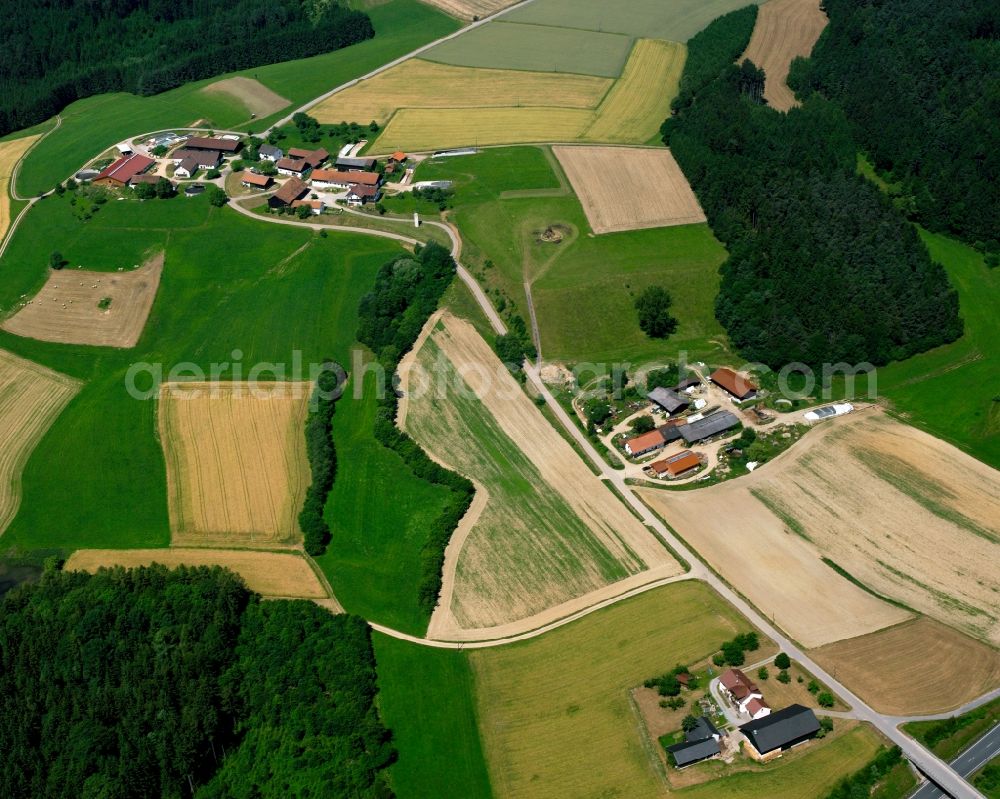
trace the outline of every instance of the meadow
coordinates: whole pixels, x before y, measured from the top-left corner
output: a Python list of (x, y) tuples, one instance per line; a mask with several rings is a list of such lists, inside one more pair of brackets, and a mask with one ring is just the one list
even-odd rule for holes
[(232, 95), (220, 92), (203, 92), (204, 88), (225, 78), (242, 75), (257, 80), (295, 106), (361, 75), (420, 46), (457, 30), (459, 22), (416, 0), (390, 0), (367, 9), (376, 31), (375, 38), (347, 48), (310, 58), (274, 64), (195, 82), (158, 95), (145, 98), (123, 93), (100, 95), (73, 103), (61, 112), (62, 125), (36, 147), (25, 161), (18, 177), (18, 190), (26, 196), (49, 190), (99, 153), (128, 136), (154, 130), (188, 125), (204, 119), (210, 127), (260, 132), (291, 108), (252, 121), (247, 107)]
[[(166, 264), (145, 335), (133, 351), (44, 343), (0, 332), (0, 346), (86, 383), (44, 436), (24, 468), (22, 507), (1, 541), (2, 548), (107, 548), (167, 546), (169, 539), (165, 463), (156, 432), (156, 402), (131, 399), (126, 390), (126, 375), (132, 363), (163, 364), (165, 374), (176, 364), (185, 360), (207, 370), (212, 363), (245, 365), (261, 361), (289, 364), (296, 349), (306, 365), (330, 356), (346, 363), (355, 332), (357, 304), (383, 262), (401, 250), (385, 240), (341, 234), (324, 239), (303, 230), (259, 223), (225, 209), (212, 209), (204, 198), (108, 203), (88, 222), (75, 218), (68, 198), (48, 198), (34, 207), (11, 240), (0, 275), (0, 307), (9, 311), (23, 293), (36, 291), (48, 273), (47, 254), (53, 247), (86, 264), (104, 263), (109, 243), (121, 244), (130, 263), (150, 244), (166, 248)], [(221, 371), (220, 379), (238, 379), (232, 366)], [(61, 479), (53, 479), (53, 464), (59, 464)], [(138, 379), (137, 388), (149, 389), (148, 380)]]
[[(486, 286), (501, 290), (507, 304), (527, 319), (523, 286), (529, 280), (540, 324), (543, 356), (550, 360), (605, 362), (628, 361), (635, 365), (654, 360), (676, 360), (679, 350), (686, 350), (692, 360), (731, 361), (724, 333), (713, 315), (719, 280), (718, 267), (727, 255), (706, 224), (623, 232), (591, 237), (583, 209), (575, 196), (523, 196), (532, 189), (553, 189), (561, 185), (543, 149), (535, 147), (491, 148), (472, 156), (426, 161), (417, 169), (416, 180), (451, 179), (455, 181), (453, 221), (459, 226), (464, 239), (463, 260)], [(650, 339), (639, 329), (633, 301), (643, 287), (662, 284), (673, 296), (672, 312), (679, 321), (677, 333), (665, 340)], [(557, 224), (569, 231), (561, 243), (540, 241), (540, 233)]]

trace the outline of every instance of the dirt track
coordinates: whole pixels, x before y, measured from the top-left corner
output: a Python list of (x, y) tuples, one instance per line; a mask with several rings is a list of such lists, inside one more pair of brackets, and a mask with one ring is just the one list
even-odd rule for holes
[(753, 35), (743, 58), (751, 60), (766, 73), (764, 97), (776, 110), (785, 111), (798, 104), (793, 93), (786, 83), (791, 62), (797, 56), (808, 57), (828, 21), (827, 17), (820, 8), (820, 0), (769, 0), (760, 7)]
[[(67, 267), (59, 271), (50, 271), (42, 289), (1, 325), (3, 329), (20, 336), (50, 342), (122, 348), (134, 348), (141, 336), (156, 295), (164, 263), (164, 255), (161, 251), (136, 270), (122, 272), (98, 272)], [(111, 298), (110, 307), (103, 309), (98, 305), (104, 298)]]
[(0, 142), (0, 241), (4, 238), (11, 223), (10, 206), (10, 196), (8, 189), (13, 172), (18, 162), (24, 154), (41, 136), (36, 135)]

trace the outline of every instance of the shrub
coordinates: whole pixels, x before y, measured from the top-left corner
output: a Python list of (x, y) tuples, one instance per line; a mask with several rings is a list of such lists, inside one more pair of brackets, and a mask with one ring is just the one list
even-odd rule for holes
[(762, 666), (758, 670), (757, 675), (758, 679), (762, 681), (766, 681), (769, 677), (769, 673), (767, 668)]
[(712, 656), (712, 663), (718, 667), (722, 667), (726, 664), (726, 660), (725, 655), (720, 652)]
[(833, 695), (829, 692), (824, 691), (819, 693), (817, 697), (817, 701), (820, 706), (826, 708), (834, 707), (835, 701)]
[(813, 694), (817, 694), (820, 690), (820, 685), (814, 680), (810, 680), (808, 687), (808, 691)]
[(778, 675), (777, 678), (778, 681), (784, 684), (788, 684), (791, 680), (790, 676), (786, 670), (781, 670)]

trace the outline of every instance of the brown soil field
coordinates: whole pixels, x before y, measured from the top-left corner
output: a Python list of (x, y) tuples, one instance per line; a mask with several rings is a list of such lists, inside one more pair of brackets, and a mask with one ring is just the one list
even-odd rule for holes
[[(405, 422), (407, 430), (438, 460), (484, 486), (489, 494), (484, 505), (477, 503), (461, 549), (449, 548), (442, 595), (452, 599), (448, 607), (461, 629), (491, 628), (531, 616), (633, 574), (659, 580), (682, 570), (655, 538), (587, 468), (569, 445), (545, 419), (471, 324), (444, 313), (417, 357), (420, 365), (436, 380), (443, 374), (460, 375), (464, 396), (453, 395), (451, 387), (440, 397), (436, 385), (429, 391), (415, 391), (412, 374), (404, 384), (408, 398)], [(443, 635), (443, 627), (432, 622), (435, 630)], [(439, 356), (448, 363), (437, 367)]]
[(40, 136), (36, 135), (18, 138), (0, 143), (0, 242), (4, 238), (12, 220), (10, 214), (10, 180), (17, 163), (28, 149)]
[(810, 655), (827, 670), (833, 673), (870, 705), (880, 712), (895, 715), (929, 714), (949, 711), (996, 687), (1000, 682), (1000, 653), (993, 649), (929, 618), (921, 617), (912, 621), (871, 634), (831, 644), (812, 651)]
[(521, 0), (425, 0), (428, 4), (438, 8), (446, 13), (459, 18), (471, 20), (475, 18), (480, 19), (515, 4)]
[(94, 572), (103, 567), (122, 566), (128, 568), (150, 565), (155, 562), (168, 567), (184, 566), (222, 566), (239, 574), (250, 589), (268, 597), (300, 598), (322, 600), (328, 599), (328, 595), (307, 561), (298, 554), (242, 550), (187, 548), (169, 548), (165, 549), (134, 549), (120, 550), (88, 549), (75, 551), (66, 562), (65, 569)]
[(786, 82), (791, 61), (798, 56), (808, 57), (829, 19), (820, 8), (820, 0), (770, 0), (760, 6), (752, 38), (741, 60), (749, 59), (765, 70), (766, 78), (764, 95), (769, 104), (777, 110), (786, 111), (798, 103)]
[[(136, 270), (118, 272), (98, 272), (68, 268), (58, 271), (50, 271), (43, 287), (35, 297), (25, 302), (17, 312), (0, 325), (3, 329), (20, 336), (50, 342), (122, 348), (135, 348), (142, 333), (156, 295), (164, 263), (164, 253), (158, 253)], [(110, 298), (111, 305), (103, 310), (98, 304), (105, 298)]]
[(586, 146), (554, 146), (552, 150), (562, 165), (582, 205), (592, 229), (597, 234), (646, 228), (690, 224), (705, 222), (706, 218), (690, 186), (670, 152), (665, 149)]
[[(991, 644), (1000, 643), (997, 598), (1000, 587), (1000, 473), (944, 442), (899, 422), (873, 408), (823, 423), (773, 462), (738, 480), (691, 492), (644, 492), (666, 519), (733, 584), (807, 647), (871, 632), (902, 621), (905, 612), (876, 600), (819, 560), (825, 556), (867, 588)], [(797, 575), (797, 579), (772, 580), (771, 574)]]
[(16, 514), (21, 494), (21, 473), (35, 445), (80, 387), (79, 382), (0, 349), (0, 534), (4, 531)]
[(254, 391), (247, 383), (166, 383), (160, 388), (159, 429), (167, 466), (169, 509), (173, 544), (265, 546), (296, 543), (302, 538), (297, 519), (310, 477), (303, 433), (311, 386), (306, 383), (269, 383)]
[(240, 76), (236, 76), (214, 82), (204, 87), (201, 91), (208, 93), (219, 93), (227, 95), (236, 99), (245, 105), (249, 112), (259, 117), (268, 116), (290, 105), (291, 101), (279, 95), (254, 79)]

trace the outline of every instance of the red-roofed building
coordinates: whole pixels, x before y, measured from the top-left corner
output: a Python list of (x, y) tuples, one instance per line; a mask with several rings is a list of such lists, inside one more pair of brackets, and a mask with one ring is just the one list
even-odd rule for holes
[(134, 154), (119, 159), (107, 167), (93, 180), (94, 184), (101, 185), (126, 186), (132, 178), (143, 173), (155, 164), (155, 160), (138, 154)]
[(742, 713), (747, 713), (747, 705), (752, 699), (763, 700), (763, 696), (756, 684), (751, 681), (744, 672), (736, 668), (730, 668), (720, 676), (719, 683), (724, 692)]
[(349, 205), (362, 205), (368, 202), (374, 202), (378, 200), (380, 195), (380, 189), (376, 186), (352, 184), (347, 192), (346, 199)]
[(309, 168), (315, 168), (329, 158), (329, 152), (323, 148), (312, 150), (307, 150), (300, 148), (290, 148), (288, 152), (288, 157), (292, 159), (299, 159), (304, 160)]
[(770, 715), (771, 709), (765, 701), (756, 697), (752, 697), (745, 703), (745, 712), (750, 715), (751, 720), (756, 720)]
[(291, 176), (301, 178), (309, 167), (304, 159), (297, 159), (289, 157), (285, 157), (278, 160), (275, 165), (278, 173), (282, 175)]
[(754, 397), (759, 388), (743, 376), (728, 367), (718, 369), (710, 375), (710, 380), (733, 396), (737, 400), (742, 401)]
[(406, 161), (407, 157), (406, 153), (400, 151), (396, 151), (389, 157), (388, 161), (391, 163), (402, 163)]

